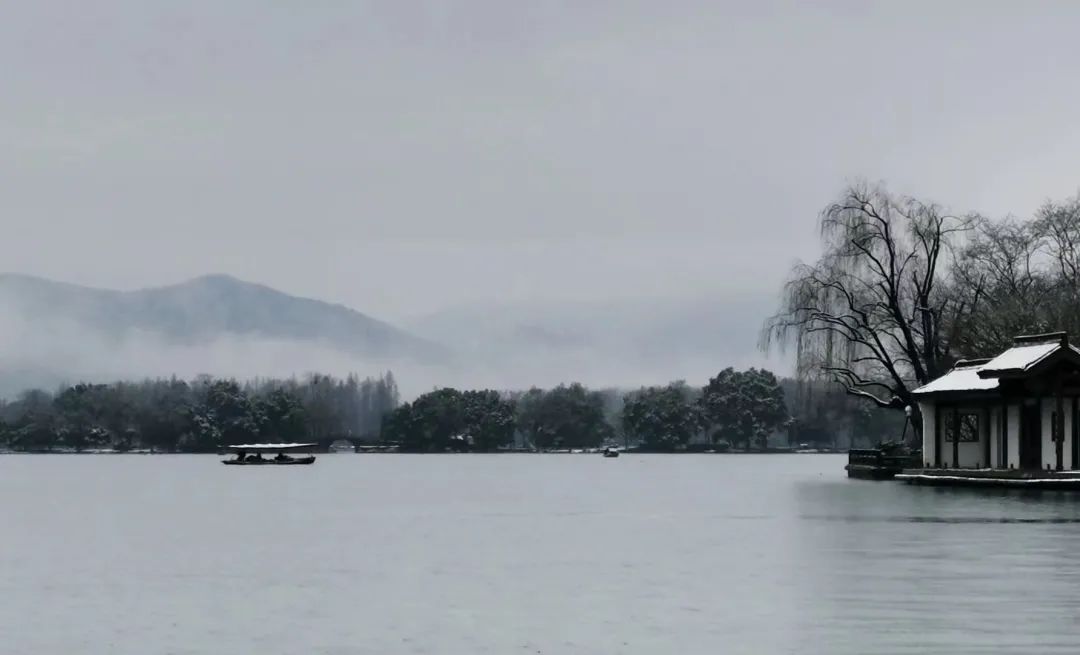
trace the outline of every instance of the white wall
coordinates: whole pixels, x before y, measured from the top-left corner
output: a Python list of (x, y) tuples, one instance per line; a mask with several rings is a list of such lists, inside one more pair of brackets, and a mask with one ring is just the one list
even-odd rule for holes
[(1019, 454), (1020, 411), (1020, 405), (1008, 405), (1008, 409), (1007, 442), (1008, 440), (1007, 455), (1008, 459), (1007, 466), (1013, 468), (1019, 468), (1020, 463)]
[(1063, 434), (1064, 438), (1063, 449), (1063, 466), (1065, 470), (1070, 470), (1072, 462), (1072, 413), (1073, 399), (1067, 398), (1063, 402), (1064, 422), (1064, 427)]
[[(960, 442), (959, 447), (959, 462), (952, 462), (952, 443), (941, 441), (941, 462), (948, 462), (950, 466), (1011, 468), (1020, 468), (1020, 431), (1021, 407), (1018, 403), (1007, 406), (1007, 458), (1005, 462), (1000, 461), (1000, 408), (991, 408), (988, 429), (983, 427), (979, 442)], [(1056, 449), (1052, 440), (1053, 432), (1052, 417), (1056, 407), (1056, 400), (1051, 397), (1042, 399), (1042, 469), (1049, 465), (1051, 469), (1056, 468)], [(941, 465), (934, 457), (934, 447), (936, 420), (936, 405), (932, 402), (919, 402), (923, 423), (923, 459), (925, 464), (932, 467)], [(1063, 405), (1065, 417), (1064, 433), (1063, 462), (1066, 469), (1070, 469), (1072, 460), (1072, 419), (1074, 399), (1066, 398)], [(991, 446), (990, 461), (986, 462), (985, 447), (982, 439), (989, 437)], [(960, 406), (959, 411), (978, 411), (982, 422), (983, 418), (982, 409)]]
[(1001, 408), (995, 407), (990, 410), (989, 440), (990, 438), (990, 461), (983, 465), (993, 468), (1001, 468), (1000, 455), (1000, 438)]
[[(1053, 440), (1054, 429), (1053, 424), (1053, 414), (1056, 410), (1056, 399), (1052, 397), (1042, 398), (1042, 468), (1046, 469), (1048, 465), (1052, 469), (1056, 469), (1056, 445)], [(1073, 399), (1066, 397), (1063, 401), (1064, 424), (1063, 467), (1067, 470), (1071, 469), (1072, 455), (1071, 437), (1072, 433), (1072, 411)]]
[[(957, 465), (961, 468), (966, 468), (985, 467), (984, 446), (983, 440), (978, 442), (960, 442), (958, 450), (959, 460)], [(949, 443), (949, 449), (951, 450), (953, 444)]]
[(938, 465), (934, 455), (936, 407), (934, 403), (928, 402), (920, 402), (919, 406), (922, 417), (923, 424), (922, 433), (923, 444), (922, 449), (924, 463), (929, 467), (934, 467)]
[[(958, 460), (953, 462), (953, 443), (944, 440), (944, 434), (942, 437), (940, 459), (942, 463), (948, 463), (949, 468), (987, 468), (991, 466), (986, 457), (986, 440), (997, 432), (993, 428), (994, 415), (991, 411), (990, 425), (986, 426), (986, 414), (984, 408), (979, 406), (956, 406), (957, 411), (974, 413), (978, 414), (980, 423), (979, 440), (975, 442), (959, 442), (957, 449)], [(934, 461), (934, 433), (935, 423), (933, 418), (936, 413), (936, 407), (928, 408), (924, 407), (924, 460), (929, 462), (931, 466), (938, 466), (940, 462)]]
[[(1054, 434), (1053, 416), (1057, 409), (1057, 401), (1053, 398), (1043, 398), (1042, 403), (1042, 468), (1057, 468), (1057, 456), (1056, 445), (1053, 440)], [(1072, 468), (1072, 402), (1075, 402), (1070, 398), (1066, 398), (1062, 405), (1065, 416), (1065, 442), (1062, 446), (1062, 464), (1066, 470)]]

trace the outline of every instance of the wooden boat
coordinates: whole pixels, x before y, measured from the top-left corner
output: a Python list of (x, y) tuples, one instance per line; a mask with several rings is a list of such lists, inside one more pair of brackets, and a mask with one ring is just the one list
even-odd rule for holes
[(271, 465), (281, 466), (290, 465), (309, 465), (315, 463), (316, 457), (314, 456), (297, 458), (293, 457), (282, 460), (270, 459), (240, 460), (236, 459), (230, 460), (223, 460), (222, 463), (228, 465), (243, 465), (248, 466)]
[[(228, 446), (226, 451), (236, 453), (235, 459), (222, 460), (222, 464), (238, 466), (284, 466), (309, 465), (315, 463), (316, 457), (309, 454), (303, 457), (293, 457), (285, 453), (292, 452), (309, 452), (319, 445), (315, 443), (282, 443), (276, 444), (264, 443), (256, 444), (240, 444)], [(277, 453), (276, 457), (268, 458), (261, 457), (265, 453)]]

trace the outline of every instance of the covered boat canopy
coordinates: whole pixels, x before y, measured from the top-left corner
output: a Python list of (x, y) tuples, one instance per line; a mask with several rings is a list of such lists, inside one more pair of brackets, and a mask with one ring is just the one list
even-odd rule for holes
[(317, 447), (317, 443), (255, 443), (251, 444), (240, 444), (227, 446), (227, 449), (232, 452), (259, 453), (274, 453), (287, 451), (306, 450), (310, 450)]

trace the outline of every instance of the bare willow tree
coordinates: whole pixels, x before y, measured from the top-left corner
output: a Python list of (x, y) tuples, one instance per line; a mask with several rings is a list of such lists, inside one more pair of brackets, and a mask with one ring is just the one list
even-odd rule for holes
[(1047, 202), (1028, 220), (978, 218), (968, 243), (960, 251), (951, 284), (953, 294), (971, 296), (980, 293), (981, 302), (970, 305), (956, 318), (958, 337), (951, 345), (962, 356), (991, 355), (1008, 347), (1016, 334), (1063, 330), (1080, 335), (1080, 200), (1073, 198), (1059, 202)]
[(977, 216), (967, 243), (959, 250), (950, 283), (950, 293), (956, 296), (978, 298), (980, 302), (970, 303), (955, 315), (955, 337), (950, 345), (957, 354), (964, 357), (990, 356), (1009, 347), (1017, 334), (1047, 332), (1056, 329), (1057, 322), (1044, 310), (1047, 296), (1053, 292), (1054, 282), (1043, 270), (1042, 238), (1032, 222), (1012, 219), (992, 220)]
[(1049, 297), (1044, 300), (1041, 309), (1048, 314), (1045, 321), (1059, 329), (1066, 330), (1074, 334), (1080, 334), (1080, 197), (1075, 197), (1059, 202), (1048, 202), (1039, 209), (1032, 224), (1032, 228), (1040, 253), (1044, 259), (1045, 272), (1043, 276), (1050, 291)]
[(820, 233), (824, 253), (815, 264), (796, 264), (785, 287), (780, 311), (765, 323), (762, 346), (794, 347), (799, 376), (829, 378), (840, 384), (847, 393), (865, 399), (880, 407), (900, 409), (914, 405), (911, 390), (943, 373), (954, 361), (949, 343), (956, 337), (954, 316), (965, 313), (979, 299), (948, 293), (954, 242), (971, 229), (971, 219), (951, 216), (935, 205), (891, 195), (882, 186), (862, 184), (849, 187), (820, 214)]

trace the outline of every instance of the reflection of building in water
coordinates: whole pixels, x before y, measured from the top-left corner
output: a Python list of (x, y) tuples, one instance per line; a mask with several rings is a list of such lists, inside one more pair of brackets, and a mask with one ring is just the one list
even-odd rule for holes
[(961, 361), (945, 375), (914, 391), (922, 414), (923, 428), (922, 458), (927, 468), (972, 468), (1034, 470), (1080, 470), (1077, 413), (1080, 403), (1080, 349), (1070, 345), (1066, 333), (1015, 337), (1013, 347), (993, 358)]

